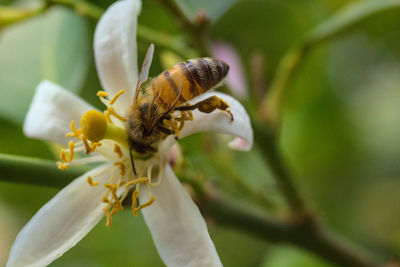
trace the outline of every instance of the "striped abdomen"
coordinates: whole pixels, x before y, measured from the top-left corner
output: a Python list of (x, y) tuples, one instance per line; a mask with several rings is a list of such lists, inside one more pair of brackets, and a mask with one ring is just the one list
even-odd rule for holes
[(227, 74), (229, 67), (227, 64), (219, 60), (210, 58), (197, 58), (180, 63), (168, 70), (162, 73), (154, 80), (152, 84), (154, 96), (158, 104), (166, 109), (170, 108), (174, 103), (175, 99), (178, 99), (174, 106), (178, 106), (214, 87), (220, 83)]

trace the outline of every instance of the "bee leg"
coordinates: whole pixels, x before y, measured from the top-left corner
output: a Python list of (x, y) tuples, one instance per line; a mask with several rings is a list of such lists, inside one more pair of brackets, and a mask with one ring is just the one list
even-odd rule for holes
[(210, 113), (217, 109), (227, 112), (230, 116), (232, 122), (234, 119), (232, 112), (228, 109), (229, 105), (224, 101), (216, 96), (212, 96), (197, 103), (193, 105), (189, 106), (181, 106), (174, 109), (174, 110), (185, 111), (198, 109), (201, 112), (206, 113)]
[(158, 123), (157, 128), (158, 130), (167, 135), (171, 135), (175, 133), (169, 129), (168, 129), (165, 127), (159, 124)]
[(132, 152), (132, 150), (129, 150), (131, 164), (132, 166), (132, 168), (134, 175), (137, 175), (135, 168), (133, 157)]
[(178, 138), (180, 133), (179, 130), (178, 123), (176, 121), (172, 121), (167, 119), (164, 119), (162, 122), (161, 128), (162, 127), (163, 127), (170, 131), (171, 133), (176, 135), (176, 138)]

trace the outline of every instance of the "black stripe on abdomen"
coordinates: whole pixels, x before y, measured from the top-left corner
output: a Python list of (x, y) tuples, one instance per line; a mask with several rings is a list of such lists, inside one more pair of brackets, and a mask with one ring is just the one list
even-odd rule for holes
[(188, 81), (190, 84), (189, 90), (193, 97), (197, 96), (201, 93), (198, 90), (198, 89), (193, 76), (191, 72), (188, 68), (184, 62), (180, 63), (180, 67), (183, 72), (185, 77)]
[[(199, 72), (199, 65), (195, 64), (191, 61), (187, 61), (186, 64), (186, 65), (192, 74), (194, 78), (197, 83), (201, 88), (203, 92), (209, 89), (210, 89), (209, 82), (202, 74), (203, 70), (201, 70), (202, 72)], [(197, 62), (198, 62), (198, 60), (194, 61)]]

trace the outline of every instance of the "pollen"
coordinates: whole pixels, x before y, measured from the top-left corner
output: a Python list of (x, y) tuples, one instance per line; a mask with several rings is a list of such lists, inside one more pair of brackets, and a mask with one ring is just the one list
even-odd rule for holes
[(123, 154), (121, 150), (120, 146), (117, 145), (119, 144), (115, 144), (114, 147), (114, 152), (119, 156), (117, 157), (122, 158)]
[[(61, 161), (56, 163), (59, 169), (64, 170), (75, 164), (83, 164), (102, 161), (106, 158), (114, 158), (113, 166), (86, 177), (87, 184), (92, 187), (97, 186), (104, 178), (97, 178), (109, 172), (109, 177), (106, 183), (100, 183), (107, 189), (101, 200), (104, 206), (103, 210), (106, 218), (106, 227), (112, 226), (112, 218), (118, 211), (123, 210), (122, 201), (131, 194), (132, 200), (132, 211), (135, 216), (140, 210), (153, 204), (155, 200), (151, 193), (151, 171), (149, 172), (147, 164), (148, 156), (139, 155), (135, 155), (135, 160), (141, 161), (145, 164), (139, 169), (141, 174), (137, 177), (133, 170), (130, 159), (124, 155), (124, 149), (129, 149), (128, 138), (127, 132), (123, 127), (125, 118), (119, 114), (113, 106), (118, 98), (126, 91), (121, 90), (108, 101), (109, 93), (100, 90), (97, 95), (107, 108), (103, 113), (96, 110), (91, 110), (85, 113), (81, 118), (80, 129), (75, 128), (75, 122), (71, 121), (70, 127), (71, 131), (65, 136), (76, 138), (76, 142), (70, 140), (67, 148), (63, 148), (60, 152)], [(139, 191), (139, 186), (143, 184), (148, 187), (149, 200), (145, 203), (138, 203)], [(103, 145), (105, 148), (100, 150), (98, 155), (94, 155), (90, 157), (85, 157), (74, 159), (75, 155), (84, 152), (88, 154), (95, 152), (96, 148)], [(178, 121), (167, 121), (168, 126), (177, 130), (180, 122)], [(101, 142), (104, 138), (115, 142), (113, 148)], [(114, 119), (118, 119), (121, 123), (118, 122)], [(118, 159), (117, 161), (115, 156), (117, 154)]]
[(67, 137), (74, 137), (80, 140), (81, 140), (82, 133), (80, 128), (79, 130), (78, 128), (78, 131), (75, 127), (75, 121), (72, 120), (70, 124), (70, 126), (71, 132), (67, 133), (66, 136)]
[(58, 162), (56, 163), (58, 168), (61, 170), (65, 170), (69, 168), (69, 166), (64, 164), (63, 162)]
[(123, 176), (124, 176), (126, 172), (125, 171), (125, 165), (121, 162), (116, 162), (115, 161), (114, 166), (118, 166), (120, 170), (120, 175)]
[(96, 95), (96, 96), (101, 97), (108, 97), (109, 95), (107, 92), (103, 91), (98, 91)]
[(88, 184), (91, 186), (96, 186), (100, 183), (99, 182), (95, 181), (92, 180), (94, 179), (90, 176), (88, 176), (87, 179)]

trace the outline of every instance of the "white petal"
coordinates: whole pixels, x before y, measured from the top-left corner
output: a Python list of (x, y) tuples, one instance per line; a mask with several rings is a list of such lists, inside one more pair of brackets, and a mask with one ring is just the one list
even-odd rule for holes
[(45, 266), (52, 262), (73, 246), (85, 236), (98, 222), (104, 214), (102, 210), (105, 204), (101, 201), (106, 190), (102, 184), (107, 181), (109, 175), (108, 171), (104, 174), (93, 179), (100, 182), (100, 185), (92, 187), (86, 182), (87, 176), (92, 176), (96, 173), (110, 168), (109, 164), (96, 168), (76, 179), (61, 191), (37, 212), (34, 216), (25, 226), (18, 235), (10, 253), (7, 267), (23, 267)]
[(215, 95), (225, 101), (230, 106), (229, 109), (232, 112), (234, 119), (232, 123), (229, 115), (226, 111), (216, 110), (209, 114), (203, 113), (196, 110), (193, 112), (194, 120), (186, 123), (180, 134), (180, 138), (199, 132), (212, 131), (232, 135), (237, 137), (229, 143), (229, 146), (234, 149), (246, 151), (250, 150), (253, 144), (253, 132), (249, 117), (243, 106), (234, 98), (226, 94), (215, 92), (207, 92), (190, 101), (190, 103), (195, 103)]
[(79, 128), (80, 118), (85, 112), (94, 108), (77, 96), (55, 84), (49, 81), (42, 81), (38, 86), (25, 120), (23, 128), (25, 135), (29, 137), (61, 143), (66, 143), (65, 133), (70, 132), (70, 123), (73, 119)]
[[(151, 205), (141, 211), (149, 228), (158, 251), (165, 264), (170, 267), (199, 267), (206, 266), (210, 267), (222, 265), (213, 243), (209, 236), (206, 224), (197, 207), (177, 179), (168, 163), (164, 171), (163, 179), (160, 185), (152, 187), (151, 193), (158, 199)], [(141, 186), (140, 200), (143, 204), (148, 198), (146, 186)]]
[(126, 93), (119, 98), (117, 104), (124, 109), (128, 107), (132, 100), (136, 86), (138, 72), (137, 65), (137, 49), (136, 38), (137, 18), (140, 12), (141, 6), (141, 1), (137, 0), (124, 0), (117, 2), (110, 6), (100, 20), (96, 28), (94, 39), (94, 48), (96, 65), (99, 77), (103, 87), (112, 95), (122, 89), (127, 89)]

